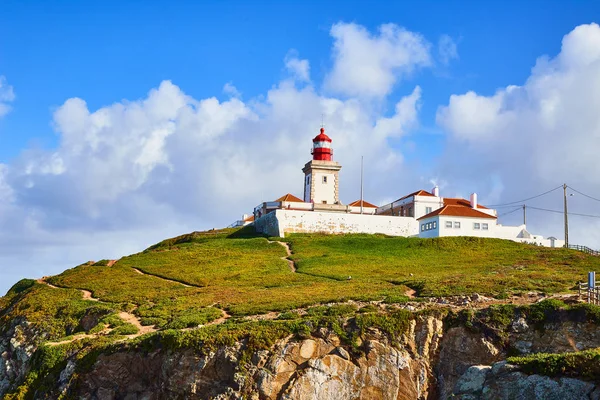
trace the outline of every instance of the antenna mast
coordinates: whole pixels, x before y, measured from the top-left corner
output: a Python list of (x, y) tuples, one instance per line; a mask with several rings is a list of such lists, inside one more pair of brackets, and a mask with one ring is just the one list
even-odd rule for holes
[(363, 214), (363, 202), (364, 204), (363, 195), (363, 156), (361, 156), (361, 187), (360, 206), (360, 213)]

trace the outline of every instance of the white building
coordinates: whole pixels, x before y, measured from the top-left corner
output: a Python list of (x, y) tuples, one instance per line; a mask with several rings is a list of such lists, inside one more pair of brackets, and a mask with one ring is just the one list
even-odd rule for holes
[[(552, 247), (562, 247), (564, 242), (553, 237), (546, 239), (539, 235), (533, 235), (528, 232), (525, 225), (515, 226), (504, 226), (497, 223), (497, 211), (477, 203), (477, 194), (473, 193), (469, 199), (442, 197), (437, 186), (430, 191), (421, 190), (408, 194), (391, 203), (378, 207), (363, 200), (358, 200), (346, 205), (339, 200), (339, 172), (342, 166), (333, 160), (332, 141), (321, 127), (320, 133), (314, 138), (311, 152), (313, 159), (304, 165), (304, 193), (303, 200), (288, 193), (274, 201), (261, 203), (254, 208), (253, 223), (257, 231), (273, 236), (283, 236), (287, 233), (308, 233), (312, 232), (337, 233), (379, 233), (397, 236), (415, 236), (425, 238), (448, 236), (469, 236), (498, 238)], [(237, 222), (244, 224), (251, 219), (249, 217)]]

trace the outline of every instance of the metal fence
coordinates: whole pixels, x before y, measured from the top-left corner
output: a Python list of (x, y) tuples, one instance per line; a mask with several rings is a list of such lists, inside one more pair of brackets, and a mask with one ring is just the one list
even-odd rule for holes
[(595, 250), (590, 248), (586, 246), (574, 245), (568, 245), (569, 249), (572, 249), (584, 252), (585, 253), (596, 256), (600, 256), (600, 251)]

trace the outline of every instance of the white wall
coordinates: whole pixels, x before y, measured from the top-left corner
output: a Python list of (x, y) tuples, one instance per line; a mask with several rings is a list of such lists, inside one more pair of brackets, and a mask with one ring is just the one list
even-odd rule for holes
[[(431, 212), (443, 207), (443, 199), (439, 197), (425, 196), (415, 196), (415, 218), (419, 218)], [(427, 212), (427, 207), (431, 208), (431, 211)]]
[(328, 233), (332, 234), (349, 233), (380, 233), (395, 236), (413, 236), (417, 234), (417, 221), (408, 217), (395, 217), (387, 216), (343, 213), (287, 210), (276, 210), (256, 220), (255, 224), (257, 231), (272, 235), (277, 232), (282, 236), (286, 233)]
[[(313, 183), (314, 187), (314, 199), (313, 199), (315, 203), (321, 203), (325, 200), (329, 204), (335, 204), (335, 174), (316, 172), (313, 173), (314, 181)], [(327, 183), (323, 183), (323, 177), (327, 177)]]
[(431, 212), (443, 207), (443, 200), (441, 197), (427, 196), (413, 196), (400, 200), (377, 208), (377, 213), (381, 213), (386, 212), (393, 207), (394, 215), (399, 215), (403, 206), (405, 215), (408, 216), (409, 208), (413, 207), (413, 214), (415, 218), (419, 218), (427, 214), (427, 207), (431, 207)]

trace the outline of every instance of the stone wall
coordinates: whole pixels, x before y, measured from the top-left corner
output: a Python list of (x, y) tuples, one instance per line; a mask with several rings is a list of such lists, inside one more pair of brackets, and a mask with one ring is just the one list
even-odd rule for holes
[(281, 210), (277, 210), (266, 214), (262, 216), (254, 221), (254, 226), (257, 232), (265, 234), (270, 236), (277, 237), (283, 237), (283, 232), (280, 228), (279, 221), (275, 214)]

